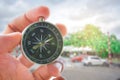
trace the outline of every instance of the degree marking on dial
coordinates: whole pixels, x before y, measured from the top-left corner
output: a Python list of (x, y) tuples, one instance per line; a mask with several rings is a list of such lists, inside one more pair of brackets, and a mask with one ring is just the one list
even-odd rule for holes
[(44, 32), (41, 28), (40, 31), (42, 34)]
[(29, 44), (27, 45), (31, 45), (31, 41), (26, 42)]

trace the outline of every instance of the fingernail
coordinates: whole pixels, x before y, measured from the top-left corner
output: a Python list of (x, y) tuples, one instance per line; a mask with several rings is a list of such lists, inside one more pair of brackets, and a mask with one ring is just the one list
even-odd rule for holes
[(66, 80), (62, 77), (58, 77), (54, 79), (52, 80)]
[(59, 62), (56, 62), (55, 61), (54, 66), (58, 68), (59, 72), (62, 72), (63, 66), (63, 64)]

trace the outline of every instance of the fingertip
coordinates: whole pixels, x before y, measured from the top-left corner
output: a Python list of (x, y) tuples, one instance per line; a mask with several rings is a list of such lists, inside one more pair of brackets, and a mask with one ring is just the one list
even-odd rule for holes
[(60, 72), (61, 72), (63, 68), (62, 69), (63, 66), (61, 62), (56, 61), (52, 63), (47, 65), (41, 66), (32, 73), (34, 74), (36, 78), (40, 79), (41, 78), (45, 80), (49, 80), (50, 78), (54, 76), (55, 77), (58, 79), (61, 79), (56, 77), (60, 77), (61, 76)]
[(48, 67), (48, 71), (51, 76), (55, 76), (56, 77), (60, 76), (60, 74), (63, 70), (63, 65), (60, 61), (56, 61), (51, 64), (47, 65)]
[(59, 60), (55, 60), (57, 61), (53, 62), (53, 65), (60, 71), (58, 72), (62, 72), (64, 68), (64, 64)]
[[(41, 16), (42, 16), (46, 19), (49, 17), (50, 13), (49, 8), (46, 6), (42, 6), (37, 8), (40, 10), (38, 10), (40, 14), (41, 13), (41, 14), (38, 18)], [(45, 13), (42, 13), (40, 12), (44, 12)]]
[(26, 13), (27, 18), (33, 22), (34, 21), (38, 21), (39, 17), (43, 16), (46, 20), (48, 18), (50, 13), (49, 12), (49, 8), (45, 6), (40, 6), (38, 7), (37, 7), (31, 10)]
[(66, 29), (65, 25), (58, 23), (56, 25), (60, 31), (63, 37), (64, 36), (67, 34), (67, 27)]

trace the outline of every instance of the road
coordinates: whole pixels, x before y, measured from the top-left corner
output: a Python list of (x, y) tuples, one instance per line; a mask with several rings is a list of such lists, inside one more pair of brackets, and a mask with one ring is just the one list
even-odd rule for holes
[(70, 65), (66, 67), (65, 68), (63, 72), (62, 73), (62, 74), (65, 78), (65, 80), (120, 80), (120, 68), (116, 67), (111, 67), (113, 66), (107, 67), (94, 66), (90, 67), (85, 67), (78, 63), (71, 63), (71, 67)]

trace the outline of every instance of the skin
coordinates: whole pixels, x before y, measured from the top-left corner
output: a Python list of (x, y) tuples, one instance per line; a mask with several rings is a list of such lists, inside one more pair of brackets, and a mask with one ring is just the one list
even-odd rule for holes
[[(57, 78), (53, 80), (65, 80), (61, 77), (60, 70), (54, 65), (58, 63), (59, 62), (56, 62), (42, 66), (41, 65), (38, 69), (31, 73), (28, 69), (34, 64), (35, 63), (33, 63), (29, 61), (22, 55), (18, 58), (17, 59), (12, 57), (10, 53), (18, 44), (20, 44), (22, 34), (21, 33), (27, 25), (28, 25), (36, 21), (38, 21), (39, 17), (43, 16), (46, 20), (47, 19), (50, 13), (48, 8), (44, 6), (40, 6), (42, 7), (39, 7), (32, 9), (24, 14), (20, 16), (15, 19), (10, 23), (8, 25), (4, 31), (3, 34), (0, 35), (0, 80), (49, 80), (51, 76), (55, 76)], [(59, 23), (60, 24), (56, 24), (56, 25), (64, 37), (66, 34), (66, 29), (64, 25)]]

